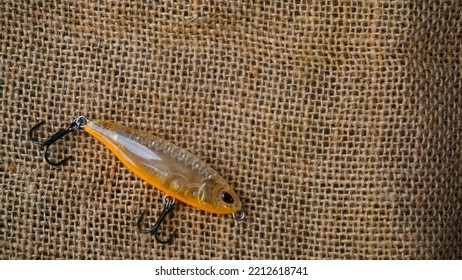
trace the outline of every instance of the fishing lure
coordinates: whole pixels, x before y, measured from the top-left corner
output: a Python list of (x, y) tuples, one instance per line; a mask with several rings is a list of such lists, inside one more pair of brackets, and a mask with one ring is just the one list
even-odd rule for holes
[(170, 243), (175, 233), (170, 234), (168, 240), (161, 240), (158, 236), (158, 230), (166, 215), (171, 211), (178, 200), (197, 208), (216, 214), (231, 214), (234, 219), (240, 221), (244, 219), (246, 213), (239, 198), (232, 188), (219, 174), (198, 158), (181, 148), (148, 133), (103, 120), (91, 121), (85, 116), (79, 116), (70, 124), (42, 142), (32, 136), (34, 131), (43, 124), (43, 121), (32, 127), (29, 132), (29, 140), (44, 147), (44, 158), (50, 165), (59, 166), (68, 161), (69, 156), (57, 162), (53, 161), (49, 158), (49, 147), (64, 136), (77, 130), (82, 129), (91, 135), (113, 152), (125, 166), (138, 176), (167, 195), (163, 199), (163, 209), (161, 214), (153, 227), (146, 230), (141, 229), (141, 223), (144, 213), (143, 211), (137, 221), (138, 232), (154, 234), (157, 241), (161, 243)]

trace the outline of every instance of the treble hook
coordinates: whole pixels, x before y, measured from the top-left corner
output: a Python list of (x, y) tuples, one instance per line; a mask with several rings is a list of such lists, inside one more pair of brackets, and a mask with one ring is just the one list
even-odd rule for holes
[(58, 166), (63, 164), (67, 162), (71, 157), (67, 157), (57, 162), (51, 161), (48, 154), (49, 152), (49, 147), (60, 139), (66, 135), (75, 131), (80, 128), (83, 128), (88, 119), (86, 116), (79, 116), (70, 124), (64, 129), (61, 129), (50, 137), (46, 139), (41, 141), (37, 139), (32, 136), (33, 132), (45, 122), (43, 121), (39, 122), (30, 129), (28, 135), (29, 139), (35, 144), (38, 144), (44, 147), (44, 157), (47, 163), (54, 166)]
[(158, 229), (166, 217), (168, 213), (172, 211), (176, 203), (176, 200), (168, 196), (164, 196), (163, 201), (163, 209), (159, 217), (152, 228), (145, 230), (141, 229), (141, 222), (143, 218), (144, 214), (144, 211), (141, 212), (140, 216), (137, 221), (137, 227), (140, 233), (147, 234), (154, 234), (155, 237), (157, 241), (158, 242), (162, 244), (171, 244), (171, 242), (176, 232), (176, 230), (175, 230), (170, 234), (168, 239), (166, 240), (161, 240), (158, 235), (159, 235)]

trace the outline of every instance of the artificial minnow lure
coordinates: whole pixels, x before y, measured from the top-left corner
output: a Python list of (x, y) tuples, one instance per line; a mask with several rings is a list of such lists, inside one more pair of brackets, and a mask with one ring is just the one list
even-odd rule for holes
[(35, 143), (44, 146), (45, 150), (44, 157), (49, 164), (57, 166), (66, 162), (70, 158), (68, 157), (58, 162), (50, 161), (48, 154), (50, 145), (54, 143), (66, 135), (79, 129), (83, 129), (111, 150), (124, 165), (138, 176), (167, 195), (164, 199), (164, 210), (153, 228), (146, 230), (139, 228), (143, 212), (137, 222), (138, 227), (141, 233), (154, 233), (157, 240), (162, 243), (170, 242), (173, 233), (167, 241), (160, 240), (157, 235), (157, 230), (165, 217), (173, 208), (177, 199), (194, 207), (216, 214), (232, 214), (234, 219), (242, 221), (245, 217), (245, 212), (242, 208), (242, 204), (239, 198), (231, 187), (219, 174), (198, 158), (186, 151), (168, 142), (147, 133), (107, 121), (90, 121), (86, 116), (78, 116), (66, 129), (62, 129), (44, 141), (40, 141), (32, 137), (32, 132), (44, 123), (37, 123), (29, 132), (29, 138)]

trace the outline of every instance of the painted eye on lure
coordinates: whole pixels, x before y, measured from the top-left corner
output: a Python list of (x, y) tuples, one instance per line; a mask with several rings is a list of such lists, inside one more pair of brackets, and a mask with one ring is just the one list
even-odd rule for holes
[(185, 150), (148, 133), (106, 121), (90, 121), (86, 116), (79, 116), (66, 128), (59, 131), (44, 141), (38, 140), (32, 137), (33, 132), (44, 123), (38, 123), (29, 130), (29, 138), (34, 143), (44, 146), (44, 158), (50, 164), (56, 166), (64, 164), (69, 158), (56, 162), (49, 159), (49, 147), (64, 136), (79, 129), (83, 129), (104, 145), (129, 169), (138, 176), (161, 191), (165, 193), (163, 211), (154, 226), (144, 231), (140, 226), (144, 213), (142, 212), (137, 222), (138, 229), (142, 233), (153, 233), (157, 241), (161, 243), (170, 243), (175, 233), (171, 234), (168, 240), (161, 240), (158, 236), (157, 231), (168, 213), (173, 210), (176, 200), (183, 202), (199, 209), (218, 214), (231, 214), (234, 219), (240, 221), (245, 218), (245, 211), (239, 198), (230, 185), (215, 171), (202, 161)]
[(224, 202), (228, 204), (232, 204), (234, 201), (234, 200), (231, 194), (227, 192), (222, 192), (221, 197), (221, 198)]

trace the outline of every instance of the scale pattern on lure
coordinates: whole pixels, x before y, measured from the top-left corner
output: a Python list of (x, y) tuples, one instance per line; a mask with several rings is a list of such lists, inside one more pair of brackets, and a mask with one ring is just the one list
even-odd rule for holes
[(159, 226), (166, 214), (172, 210), (176, 199), (192, 206), (212, 213), (223, 214), (232, 214), (236, 220), (242, 220), (245, 216), (245, 212), (242, 208), (241, 201), (232, 188), (219, 174), (198, 158), (181, 148), (148, 133), (107, 121), (91, 121), (83, 115), (76, 119), (65, 129), (60, 130), (49, 138), (43, 141), (36, 140), (32, 136), (33, 131), (43, 123), (42, 122), (32, 127), (29, 133), (29, 138), (35, 143), (45, 147), (45, 160), (52, 165), (60, 165), (66, 162), (68, 158), (55, 163), (48, 158), (48, 147), (64, 136), (79, 129), (83, 129), (111, 150), (124, 165), (138, 176), (160, 190), (174, 200), (164, 199), (164, 210), (155, 226), (148, 230), (140, 230), (141, 215), (137, 223), (141, 233), (156, 233)]

